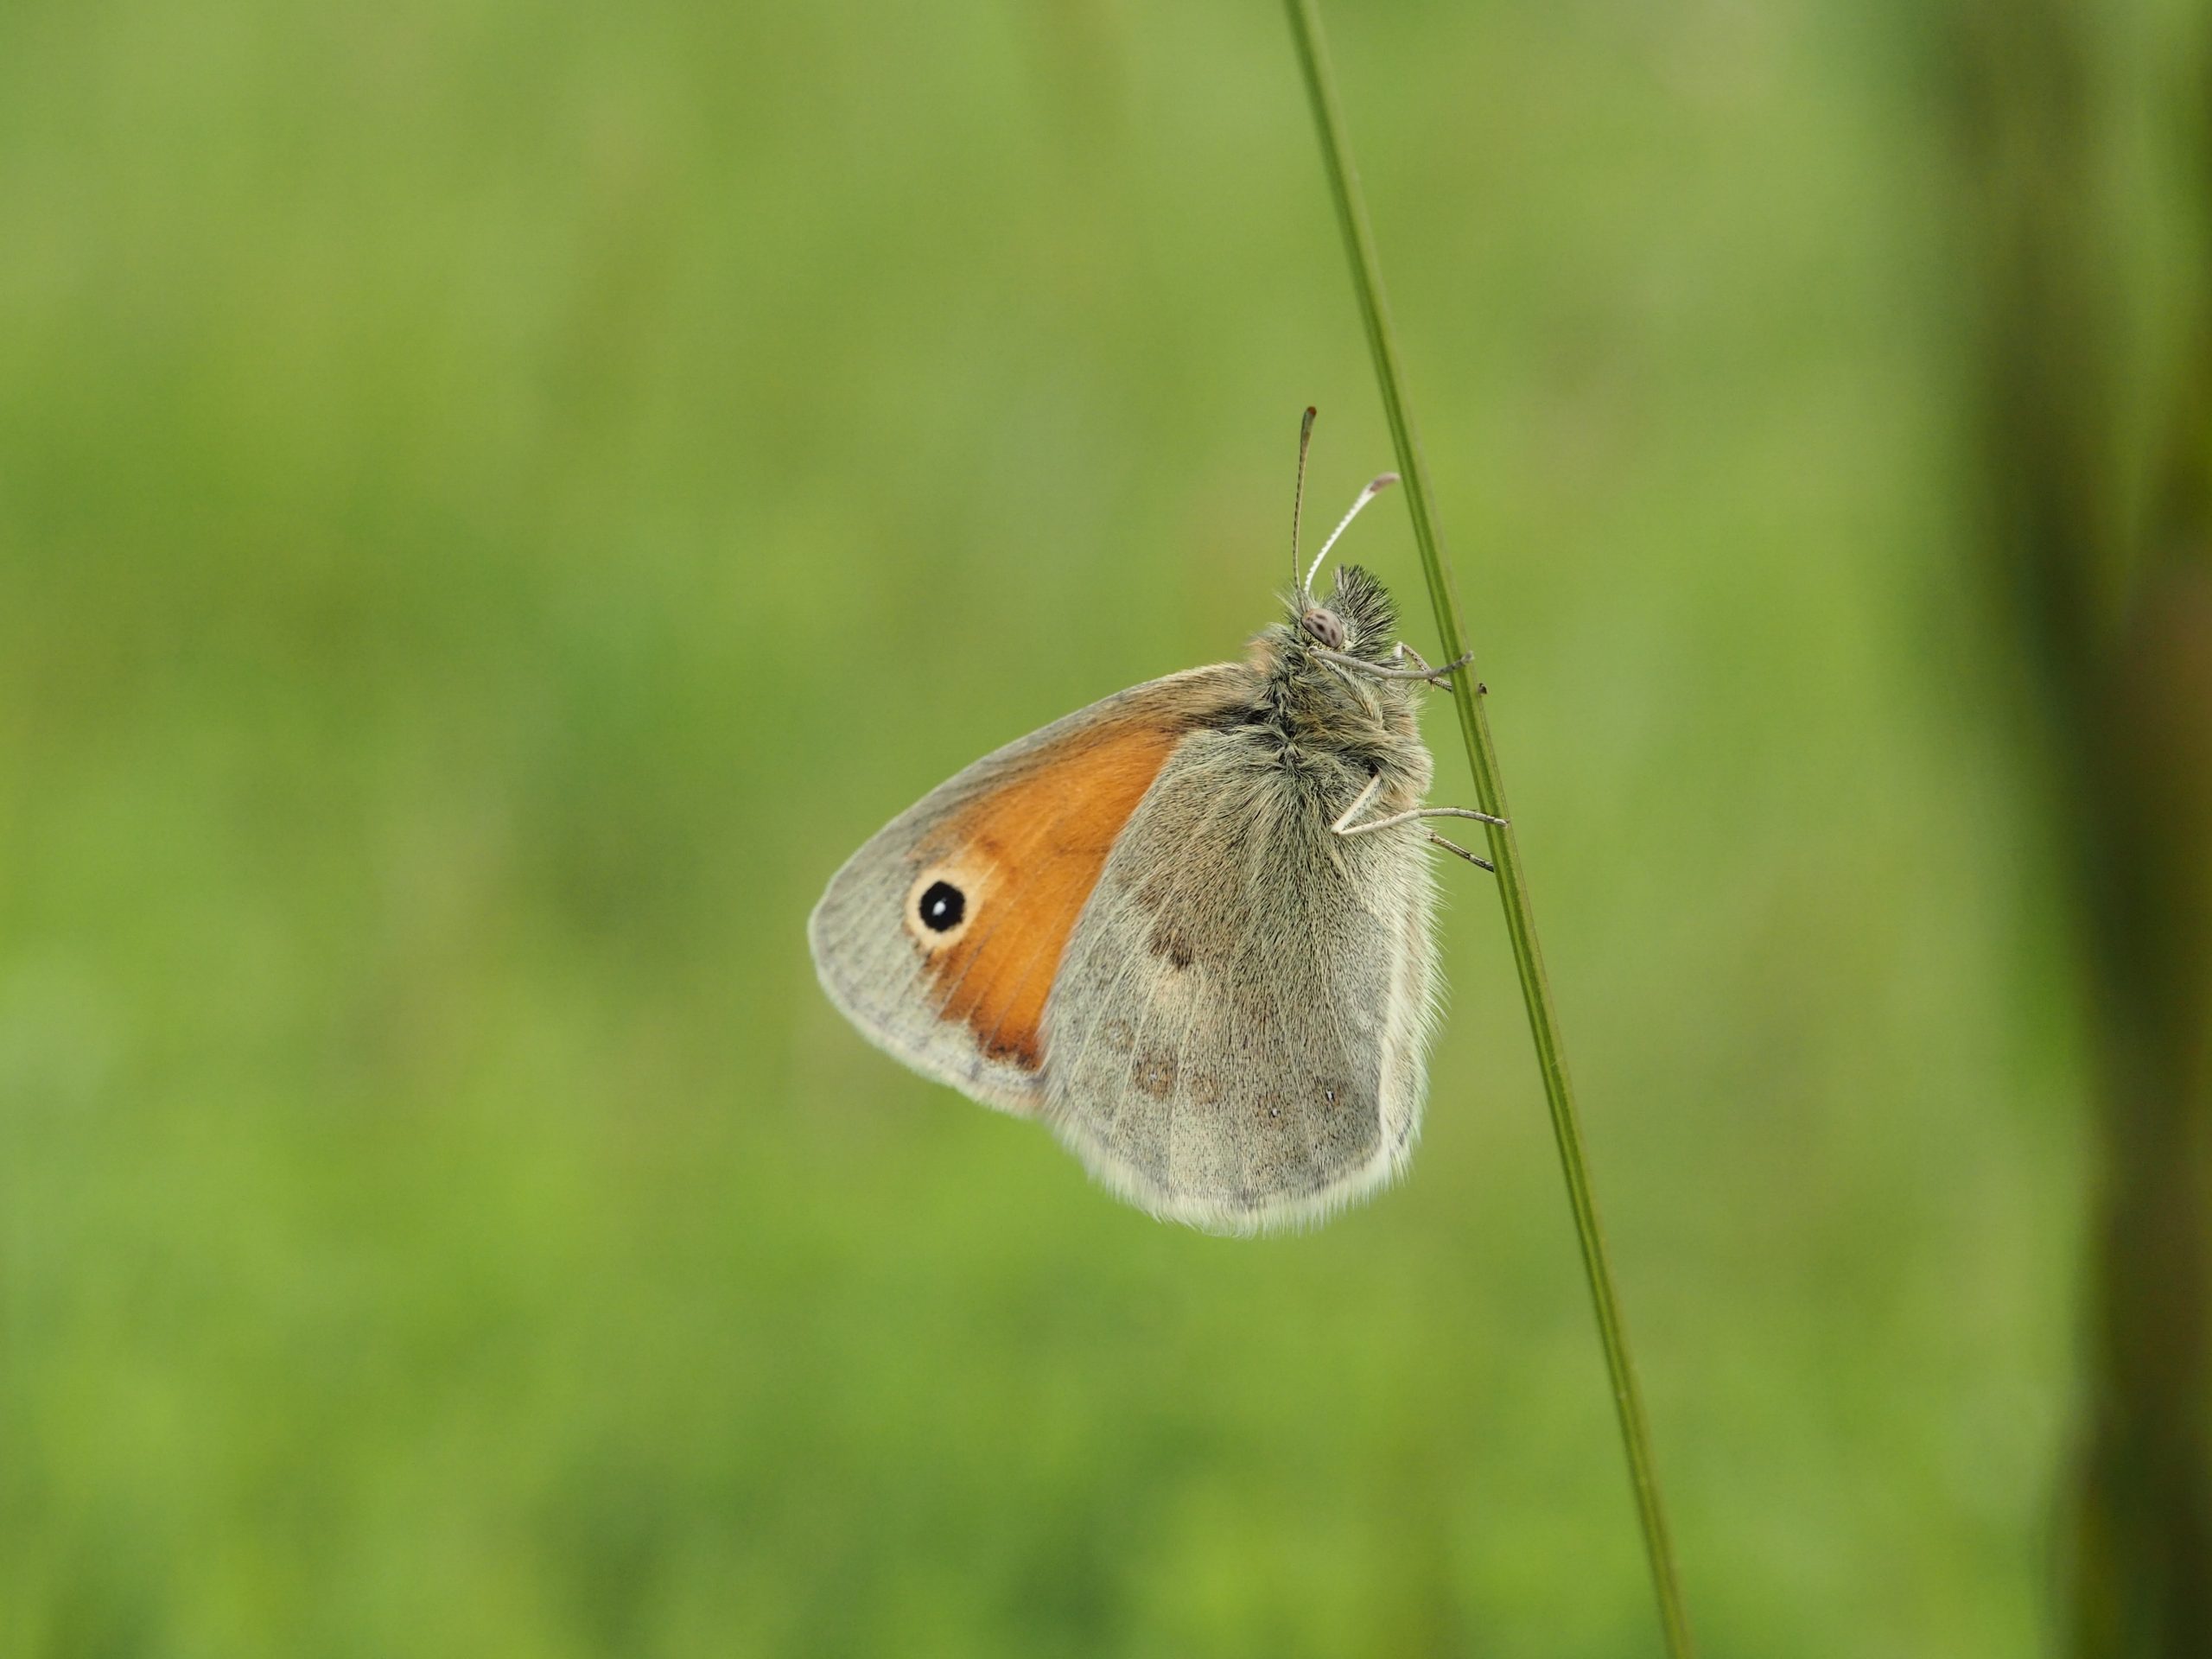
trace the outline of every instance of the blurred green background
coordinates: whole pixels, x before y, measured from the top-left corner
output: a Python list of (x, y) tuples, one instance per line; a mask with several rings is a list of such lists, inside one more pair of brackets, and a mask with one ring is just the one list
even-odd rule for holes
[[(1451, 1011), (1413, 1179), (1313, 1236), (1236, 1243), (1158, 1225), (1096, 1192), (1047, 1136), (921, 1082), (863, 1045), (815, 988), (802, 922), (826, 877), (882, 820), (983, 750), (1136, 679), (1236, 654), (1281, 582), (1297, 411), (1316, 402), (1315, 518), (1390, 460), (1281, 17), (1273, 4), (284, 4), (278, 0), (22, 0), (0, 11), (0, 1642), (10, 1655), (1633, 1655), (1656, 1639), (1608, 1396), (1499, 917), (1484, 880), (1446, 868)], [(1909, 23), (1840, 0), (1534, 4), (1337, 6), (1338, 62), (1560, 995), (1695, 1622), (1708, 1656), (2013, 1656), (2042, 1644), (2071, 1391), (2084, 1168), (2080, 1039), (1971, 566), (1945, 143)], [(1402, 507), (1351, 537), (1433, 645)], [(1439, 798), (1470, 792), (1440, 700)]]

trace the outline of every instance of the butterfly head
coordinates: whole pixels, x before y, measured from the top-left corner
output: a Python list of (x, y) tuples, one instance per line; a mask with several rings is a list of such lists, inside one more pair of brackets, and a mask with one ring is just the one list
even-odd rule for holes
[(1396, 626), (1395, 607), (1381, 582), (1361, 566), (1339, 566), (1331, 591), (1324, 596), (1301, 592), (1292, 596), (1288, 608), (1292, 635), (1305, 645), (1336, 652), (1362, 655), (1380, 663), (1387, 655)]

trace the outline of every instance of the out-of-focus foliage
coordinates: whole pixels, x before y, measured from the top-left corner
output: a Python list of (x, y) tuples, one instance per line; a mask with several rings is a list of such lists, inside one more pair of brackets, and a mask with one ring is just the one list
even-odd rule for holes
[[(829, 872), (888, 815), (982, 750), (1128, 682), (1236, 652), (1281, 582), (1296, 412), (1316, 401), (1315, 518), (1389, 460), (1281, 19), (1270, 6), (273, 4), (270, 0), (39, 0), (0, 10), (0, 1650), (12, 1655), (1644, 1654), (1653, 1625), (1602, 1374), (1494, 902), (1471, 871), (1447, 869), (1452, 1010), (1413, 1180), (1315, 1236), (1239, 1244), (1164, 1229), (1097, 1193), (1046, 1136), (916, 1080), (862, 1044), (814, 988), (802, 919)], [(1341, 9), (1334, 44), (1563, 1007), (1694, 1616), (1708, 1656), (2018, 1655), (2045, 1623), (2081, 1198), (2078, 1055), (2013, 764), (1999, 745), (1969, 566), (1944, 143), (1910, 34), (1839, 0)], [(1378, 512), (1350, 540), (1411, 601), (1419, 582), (1402, 518)]]
[[(2084, 1310), (2085, 1379), (2063, 1509), (2069, 1651), (2082, 1659), (2194, 1659), (2212, 1650), (2212, 37), (2202, 7), (2101, 8), (2069, 0), (1958, 0), (1954, 81), (1968, 178), (1975, 427), (1990, 484), (1986, 565), (2031, 720), (2074, 922), (2094, 1061), (2094, 1194)], [(2112, 48), (2133, 44), (2133, 74)]]

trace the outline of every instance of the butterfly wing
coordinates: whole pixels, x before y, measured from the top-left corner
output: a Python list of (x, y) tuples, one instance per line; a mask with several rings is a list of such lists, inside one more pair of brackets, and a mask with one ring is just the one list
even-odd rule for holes
[(1034, 1115), (1046, 1100), (1046, 1006), (1065, 951), (1118, 838), (1172, 755), (1192, 734), (1250, 703), (1255, 673), (1245, 665), (1218, 665), (1150, 682), (1092, 705), (983, 758), (940, 786), (869, 840), (833, 879), (810, 920), (810, 942), (821, 982), (831, 999), (871, 1040), (922, 1072), (1001, 1109)]
[(1287, 766), (1277, 738), (1262, 728), (1231, 726), (1193, 734), (1174, 750), (1112, 850), (1062, 963), (1044, 1021), (1051, 1057), (1044, 1075), (1046, 1119), (1102, 1182), (1153, 1212), (1217, 1231), (1253, 1231), (1319, 1218), (1402, 1169), (1418, 1130), (1433, 1005), (1433, 880), (1422, 835), (1413, 824), (1347, 839), (1327, 828), (1363, 780), (1356, 770), (1319, 779)]

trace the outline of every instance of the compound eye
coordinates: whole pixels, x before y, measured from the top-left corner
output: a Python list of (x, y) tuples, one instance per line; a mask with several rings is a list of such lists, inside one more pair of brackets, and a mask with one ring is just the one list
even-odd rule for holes
[(1344, 623), (1333, 612), (1319, 607), (1306, 609), (1300, 619), (1303, 628), (1319, 643), (1329, 649), (1341, 651), (1345, 644), (1346, 632)]

